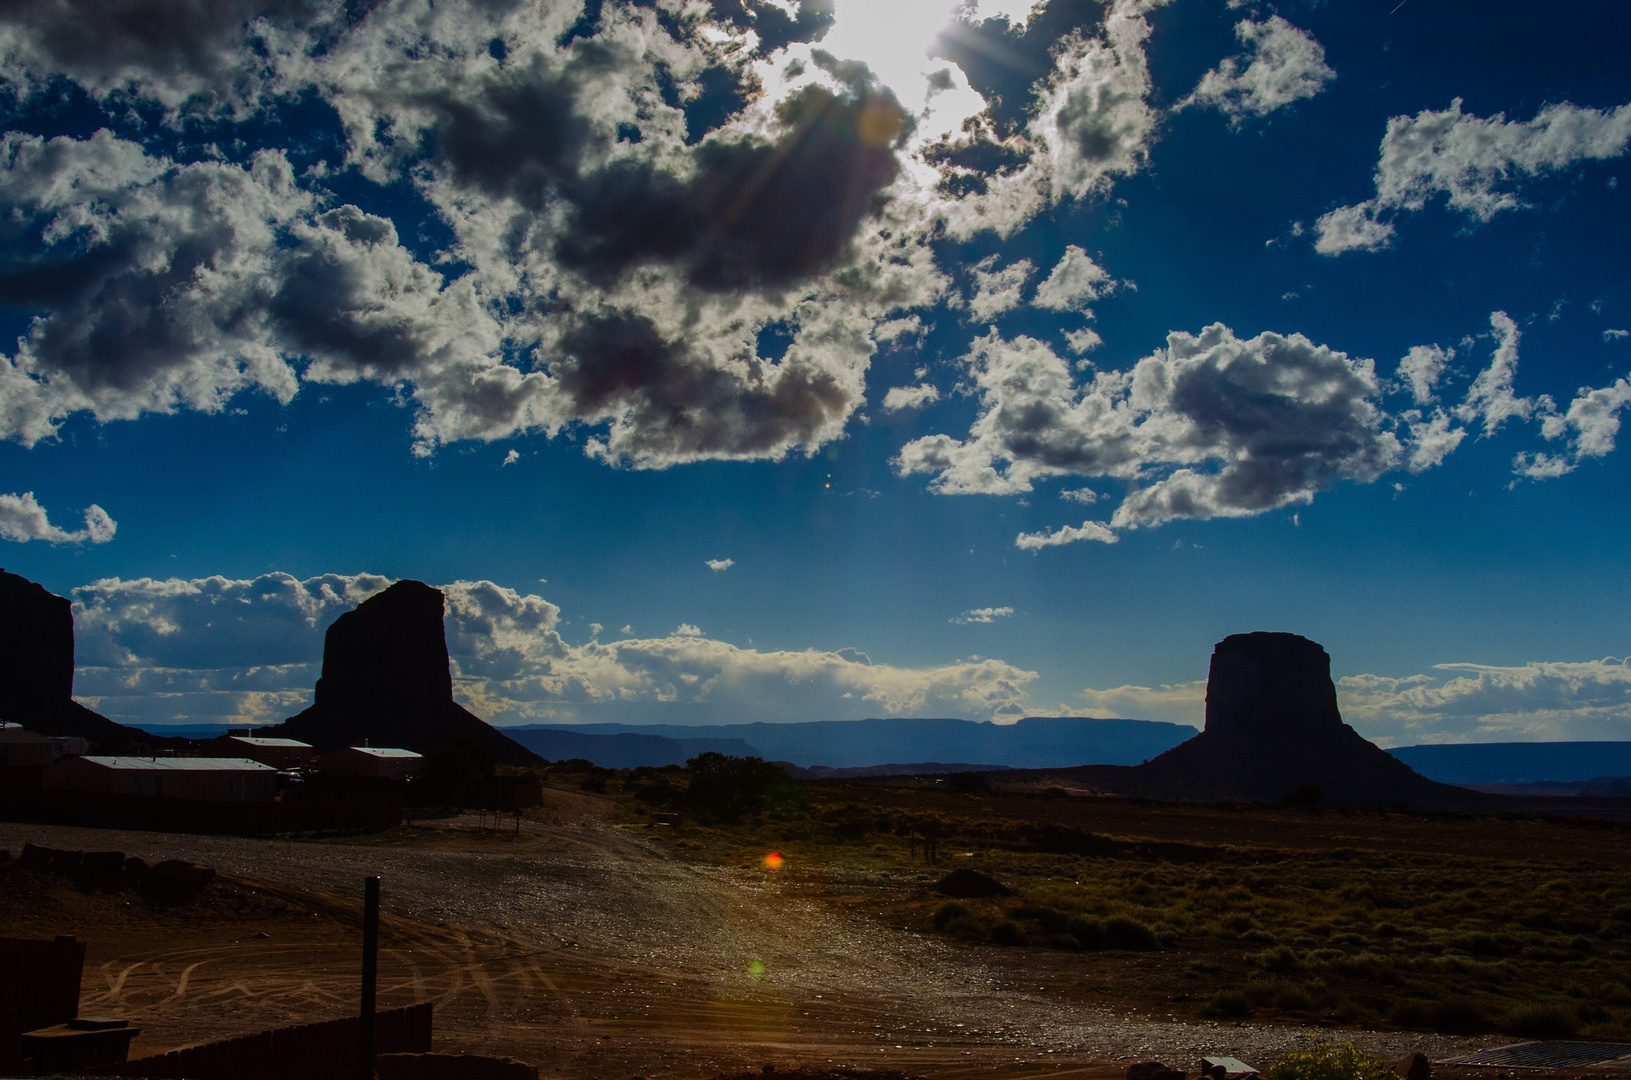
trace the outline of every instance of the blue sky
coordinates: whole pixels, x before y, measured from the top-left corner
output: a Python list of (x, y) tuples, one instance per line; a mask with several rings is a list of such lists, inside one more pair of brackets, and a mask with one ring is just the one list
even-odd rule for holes
[(273, 722), (307, 703), (328, 622), (393, 578), (445, 586), (460, 699), (497, 723), (1091, 714), (1198, 722), (1211, 643), (1247, 629), (1294, 630), (1327, 645), (1348, 719), (1378, 741), (1631, 737), (1625, 452), (1616, 446), (1631, 387), (1629, 16), (1616, 4), (1156, 2), (841, 2), (451, 3), (235, 0), (188, 19), (179, 0), (123, 0), (94, 21), (44, 0), (0, 12), (0, 438), (0, 558), (77, 602), (81, 698), (126, 722)]

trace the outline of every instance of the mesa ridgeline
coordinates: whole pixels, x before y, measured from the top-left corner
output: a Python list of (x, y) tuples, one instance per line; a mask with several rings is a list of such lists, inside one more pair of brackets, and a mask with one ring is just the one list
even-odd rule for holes
[(1367, 806), (1406, 805), (1419, 808), (1472, 808), (1488, 804), (1489, 798), (1425, 778), (1398, 759), (1362, 737), (1341, 719), (1327, 651), (1314, 641), (1289, 633), (1256, 632), (1229, 636), (1216, 645), (1209, 667), (1205, 727), (1200, 734), (1143, 764), (1129, 767), (1090, 766), (1058, 772), (1107, 793), (1166, 799), (1273, 801), (1302, 797), (1336, 805)]

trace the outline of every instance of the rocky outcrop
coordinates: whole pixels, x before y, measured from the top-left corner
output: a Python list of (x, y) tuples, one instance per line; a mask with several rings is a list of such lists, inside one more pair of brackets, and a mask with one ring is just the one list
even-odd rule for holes
[(259, 733), (302, 740), (320, 751), (349, 746), (395, 746), (423, 752), (445, 745), (461, 744), (498, 764), (532, 764), (541, 761), (535, 754), (455, 703), (443, 624), (444, 598), (440, 591), (417, 581), (401, 580), (340, 617), (330, 626), (325, 638), (322, 674), (316, 685), (314, 705), (282, 724)]
[(0, 570), (0, 721), (13, 722), (47, 736), (78, 735), (98, 748), (116, 752), (133, 746), (168, 742), (110, 720), (72, 700), (75, 649), (72, 609), (70, 601), (21, 576)]
[(18, 575), (0, 570), (0, 673), (0, 720), (32, 726), (71, 699), (74, 671), (74, 638), (71, 602)]
[(1316, 802), (1352, 806), (1473, 807), (1489, 801), (1469, 791), (1430, 781), (1367, 740), (1341, 720), (1327, 652), (1317, 643), (1293, 634), (1260, 632), (1229, 636), (1215, 647), (1208, 678), (1205, 729), (1197, 736), (1137, 767), (1094, 767), (1071, 772), (1104, 792), (1177, 799)]

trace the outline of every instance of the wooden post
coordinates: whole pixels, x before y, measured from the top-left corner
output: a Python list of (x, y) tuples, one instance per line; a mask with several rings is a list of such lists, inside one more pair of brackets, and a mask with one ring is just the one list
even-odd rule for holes
[(380, 895), (380, 877), (370, 876), (365, 879), (365, 900), (363, 930), (363, 955), (359, 1036), (358, 1080), (374, 1080), (374, 1048)]

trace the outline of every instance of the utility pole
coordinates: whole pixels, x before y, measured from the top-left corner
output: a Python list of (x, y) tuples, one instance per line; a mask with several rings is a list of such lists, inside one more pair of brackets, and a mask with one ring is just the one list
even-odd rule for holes
[(374, 1080), (374, 1057), (378, 947), (378, 931), (380, 904), (380, 877), (370, 876), (365, 879), (365, 898), (363, 928), (363, 953), (359, 1039), (358, 1080)]

